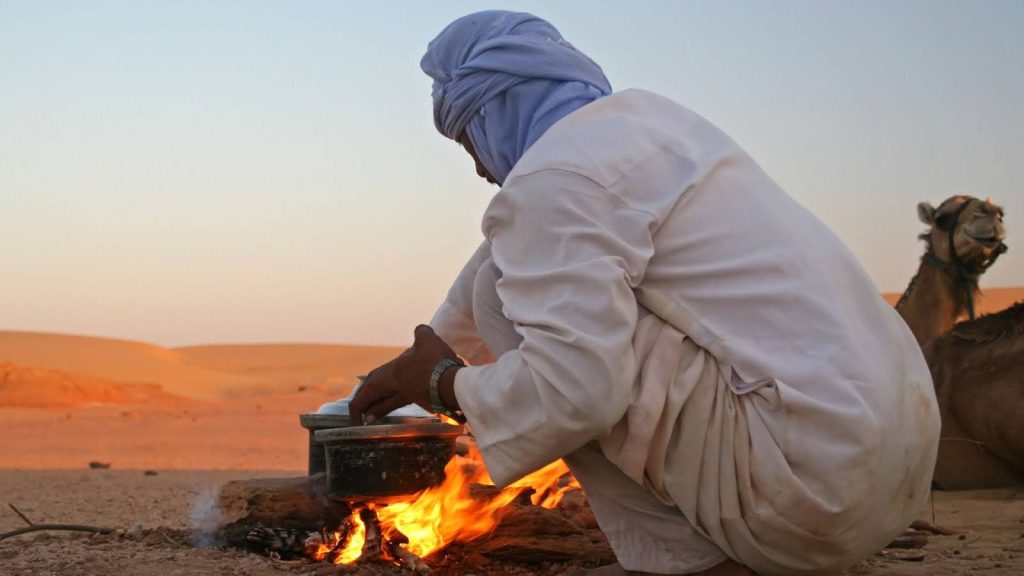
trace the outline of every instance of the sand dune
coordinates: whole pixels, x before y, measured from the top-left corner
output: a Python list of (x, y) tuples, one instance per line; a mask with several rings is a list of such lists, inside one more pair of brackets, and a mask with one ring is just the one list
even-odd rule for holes
[[(1020, 301), (1024, 301), (1024, 287), (1012, 287), (1008, 288), (984, 288), (981, 295), (976, 304), (978, 314), (985, 314), (998, 312), (1007, 308), (1016, 302)], [(903, 293), (885, 293), (883, 295), (888, 302), (895, 305)]]
[(193, 399), (211, 400), (292, 392), (302, 387), (345, 392), (355, 381), (355, 376), (366, 372), (400, 352), (398, 348), (334, 345), (201, 346), (173, 350), (139, 342), (60, 334), (0, 331), (0, 362), (11, 362), (17, 365), (106, 380), (110, 382), (159, 385), (166, 393)]
[(186, 403), (184, 399), (165, 393), (158, 384), (116, 382), (99, 378), (16, 364), (9, 362), (0, 362), (0, 407), (43, 408), (65, 408), (96, 405), (146, 404), (155, 405), (180, 405)]
[(356, 377), (395, 357), (401, 348), (352, 345), (293, 344), (262, 344), (258, 345), (213, 345), (186, 347), (174, 349), (183, 361), (202, 368), (274, 381), (282, 387), (282, 391), (295, 391), (300, 388), (347, 393), (356, 382)]

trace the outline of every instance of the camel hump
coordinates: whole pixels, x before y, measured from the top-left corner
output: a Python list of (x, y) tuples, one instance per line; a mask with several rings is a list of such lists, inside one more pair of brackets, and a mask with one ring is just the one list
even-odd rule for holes
[(984, 315), (974, 320), (964, 321), (955, 325), (951, 332), (952, 336), (960, 340), (976, 343), (991, 343), (1009, 337), (1018, 337), (1024, 334), (1024, 301), (1020, 301), (1000, 312)]

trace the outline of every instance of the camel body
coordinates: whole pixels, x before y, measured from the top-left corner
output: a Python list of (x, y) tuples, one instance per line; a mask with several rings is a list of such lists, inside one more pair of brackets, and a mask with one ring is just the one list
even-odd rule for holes
[(924, 349), (939, 399), (942, 430), (934, 479), (936, 485), (944, 489), (973, 489), (1024, 485), (1024, 356), (1024, 302), (1020, 302), (1001, 312), (958, 324), (949, 332), (932, 340)]

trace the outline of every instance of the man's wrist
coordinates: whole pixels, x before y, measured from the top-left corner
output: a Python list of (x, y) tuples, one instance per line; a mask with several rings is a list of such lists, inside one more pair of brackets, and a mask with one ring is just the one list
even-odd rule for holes
[[(430, 410), (438, 414), (442, 414), (459, 422), (463, 422), (462, 416), (457, 407), (458, 403), (454, 396), (454, 374), (452, 369), (464, 366), (458, 359), (444, 358), (434, 366), (431, 374), (428, 388), (430, 403)], [(442, 392), (442, 383), (447, 383), (444, 387), (446, 393)]]
[(461, 410), (454, 388), (455, 375), (463, 366), (456, 365), (450, 367), (442, 373), (439, 382), (439, 393), (442, 401), (445, 406), (452, 410)]

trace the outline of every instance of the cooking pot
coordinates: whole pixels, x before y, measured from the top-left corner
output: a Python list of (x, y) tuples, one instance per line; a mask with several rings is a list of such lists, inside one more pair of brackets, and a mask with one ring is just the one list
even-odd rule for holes
[(409, 495), (442, 482), (446, 465), (455, 453), (455, 439), (464, 432), (462, 426), (452, 426), (433, 419), (419, 422), (346, 427), (314, 431), (315, 441), (322, 445), (325, 453), (327, 486), (329, 495), (355, 501)]
[[(301, 426), (309, 431), (308, 462), (308, 474), (312, 475), (326, 471), (326, 460), (324, 448), (315, 438), (315, 432), (323, 430), (348, 427), (352, 425), (347, 412), (343, 414), (315, 413), (301, 414), (299, 418)], [(417, 417), (391, 415), (382, 420), (380, 424), (396, 424), (438, 420), (431, 418), (426, 419)]]

